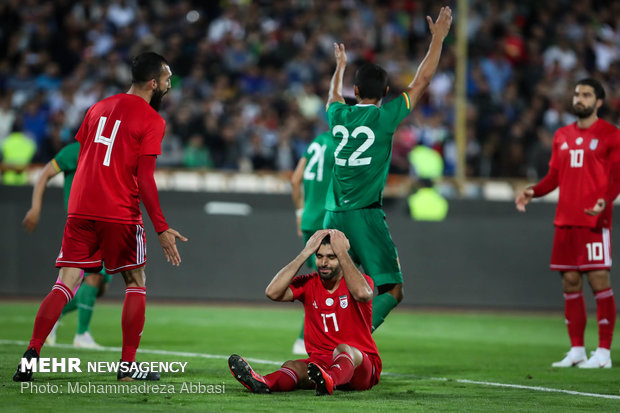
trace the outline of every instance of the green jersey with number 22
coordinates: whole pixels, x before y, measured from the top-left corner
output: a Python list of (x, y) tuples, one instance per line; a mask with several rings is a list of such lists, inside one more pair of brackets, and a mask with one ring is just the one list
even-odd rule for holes
[(335, 162), (331, 184), (327, 194), (326, 209), (335, 212), (382, 206), (383, 189), (387, 178), (391, 157), (393, 134), (399, 123), (412, 111), (409, 96), (404, 92), (398, 97), (379, 107), (369, 104), (351, 106), (338, 102), (331, 103), (327, 110), (328, 121), (336, 146), (334, 154)]

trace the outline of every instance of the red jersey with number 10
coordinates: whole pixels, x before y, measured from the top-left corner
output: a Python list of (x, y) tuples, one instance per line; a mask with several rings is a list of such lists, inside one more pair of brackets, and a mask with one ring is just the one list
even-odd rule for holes
[(160, 155), (165, 128), (165, 121), (142, 97), (128, 94), (118, 94), (98, 102), (89, 109), (75, 138), (81, 144), (77, 170), (74, 179), (69, 201), (68, 216), (118, 223), (142, 223), (137, 176), (138, 157), (145, 155)]
[(611, 227), (612, 207), (608, 206), (599, 216), (589, 216), (584, 210), (593, 208), (599, 198), (606, 198), (609, 185), (612, 164), (620, 161), (620, 131), (613, 125), (599, 118), (593, 125), (586, 129), (579, 128), (576, 123), (568, 125), (557, 130), (554, 137), (550, 167), (558, 169), (558, 182), (560, 191), (554, 224), (558, 226)]
[[(307, 352), (311, 358), (313, 353), (331, 355), (336, 346), (342, 343), (350, 345), (364, 352), (377, 361), (377, 365), (381, 367), (381, 362), (376, 345), (371, 335), (372, 317), (372, 302), (362, 303), (353, 299), (344, 278), (334, 292), (330, 293), (323, 285), (318, 272), (307, 275), (301, 275), (294, 278), (290, 286), (295, 298), (304, 304), (305, 315), (304, 328), (304, 339)], [(363, 275), (372, 289), (374, 285), (373, 281), (369, 276)]]

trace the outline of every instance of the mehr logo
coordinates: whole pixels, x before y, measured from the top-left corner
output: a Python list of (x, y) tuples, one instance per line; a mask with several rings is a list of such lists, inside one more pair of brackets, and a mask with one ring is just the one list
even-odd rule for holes
[[(99, 361), (95, 362), (88, 362), (86, 366), (87, 372), (102, 373), (108, 373), (120, 371), (124, 373), (164, 372), (165, 373), (184, 373), (188, 362), (143, 362), (137, 363), (116, 361), (116, 362)], [(33, 359), (21, 358), (20, 371), (25, 372), (29, 371), (47, 373), (63, 373), (82, 372), (81, 361), (79, 358), (31, 358)]]

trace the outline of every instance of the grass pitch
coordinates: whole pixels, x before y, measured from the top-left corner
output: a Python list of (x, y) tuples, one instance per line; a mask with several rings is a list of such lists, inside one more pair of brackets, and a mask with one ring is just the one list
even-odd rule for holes
[[(383, 375), (377, 387), (365, 392), (336, 392), (331, 397), (316, 397), (313, 391), (252, 395), (231, 376), (226, 361), (231, 352), (247, 358), (258, 373), (273, 372), (282, 361), (295, 358), (289, 351), (301, 325), (301, 306), (284, 304), (272, 307), (186, 306), (147, 304), (147, 318), (138, 361), (187, 361), (185, 373), (163, 374), (161, 382), (137, 382), (127, 383), (117, 382), (114, 374), (88, 373), (37, 373), (33, 387), (25, 387), (10, 380), (31, 333), (38, 302), (0, 302), (0, 363), (2, 411), (9, 411), (179, 411), (341, 411), (498, 412), (537, 412), (620, 411), (620, 352), (617, 343), (612, 349), (614, 368), (597, 370), (551, 368), (550, 363), (562, 358), (569, 345), (561, 315), (525, 315), (478, 313), (454, 313), (395, 310), (374, 335), (383, 361)], [(76, 327), (76, 313), (66, 316), (57, 334), (59, 346), (45, 346), (41, 357), (80, 357), (83, 366), (90, 361), (119, 361), (121, 334), (120, 323), (122, 303), (98, 303), (90, 330), (98, 343), (106, 347), (103, 351), (75, 349), (70, 346)], [(594, 350), (597, 341), (596, 320), (590, 319), (586, 335), (587, 350)], [(135, 393), (118, 393), (118, 386), (134, 386)]]

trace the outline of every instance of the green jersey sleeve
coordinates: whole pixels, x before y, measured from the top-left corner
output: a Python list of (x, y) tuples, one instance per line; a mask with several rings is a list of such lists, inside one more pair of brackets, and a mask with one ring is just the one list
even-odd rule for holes
[(53, 164), (58, 172), (74, 172), (77, 168), (77, 164), (79, 152), (80, 145), (77, 141), (71, 144), (66, 146), (57, 153), (53, 160)]

